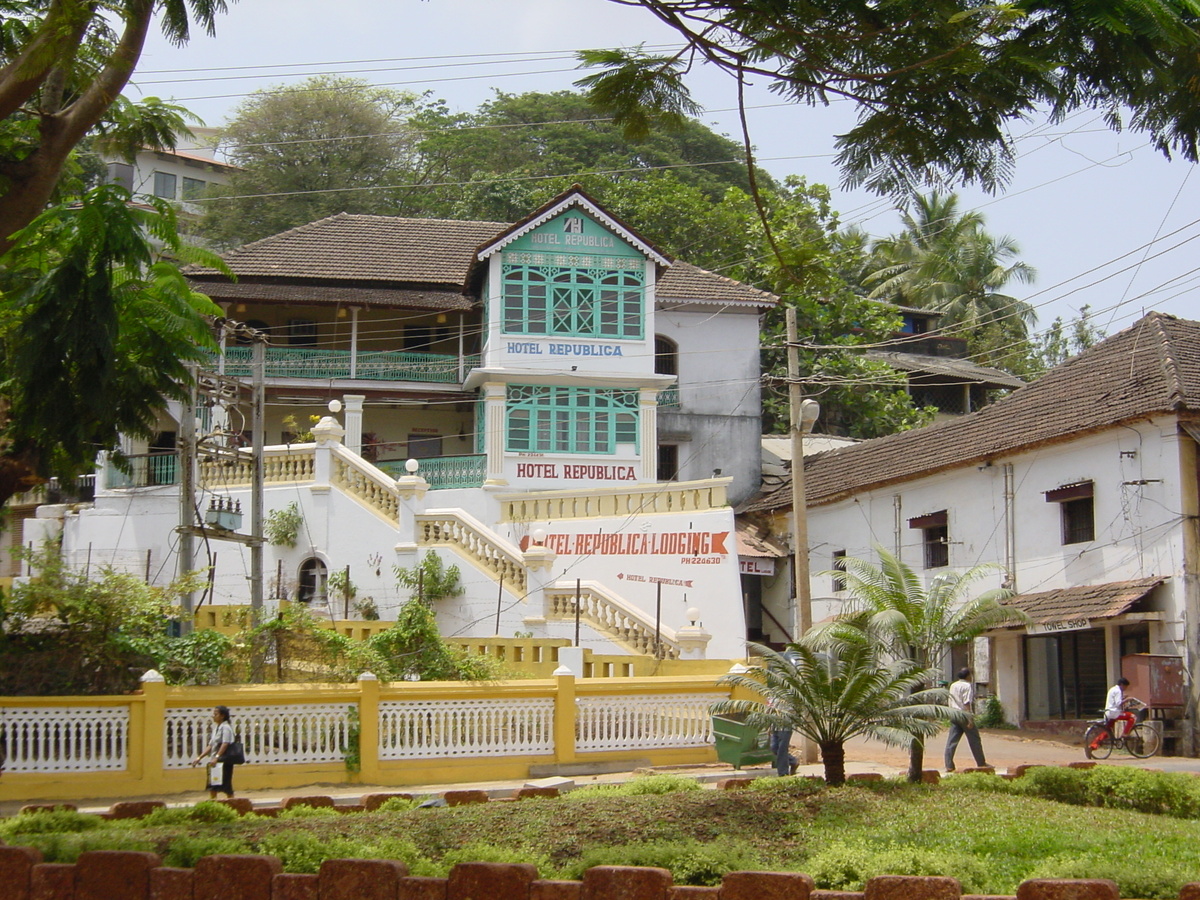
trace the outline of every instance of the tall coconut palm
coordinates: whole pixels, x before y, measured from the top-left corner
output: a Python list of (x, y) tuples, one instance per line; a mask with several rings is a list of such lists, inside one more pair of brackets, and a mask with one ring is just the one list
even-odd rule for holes
[[(1002, 603), (1013, 594), (1006, 588), (994, 588), (972, 597), (969, 592), (978, 581), (1001, 570), (997, 565), (979, 565), (961, 573), (947, 571), (935, 577), (927, 589), (914, 569), (881, 547), (876, 547), (879, 565), (849, 556), (842, 561), (844, 568), (827, 574), (842, 580), (851, 599), (833, 621), (808, 631), (802, 642), (811, 648), (842, 648), (863, 645), (874, 647), (888, 659), (909, 661), (925, 674), (919, 681), (932, 682), (943, 669), (950, 645), (969, 642), (990, 629), (1027, 620), (1020, 610)], [(910, 745), (909, 780), (921, 779), (924, 750), (924, 735), (915, 735)]]
[(1010, 282), (1031, 282), (1037, 273), (1030, 265), (1016, 260), (1020, 248), (1011, 238), (990, 236), (984, 229), (984, 217), (976, 211), (960, 213), (957, 196), (934, 193), (914, 198), (913, 209), (902, 211), (903, 233), (879, 240), (873, 247), (873, 270), (863, 278), (864, 285), (872, 288), (870, 298), (943, 312), (942, 324), (969, 334), (997, 324), (1014, 337), (1024, 338), (1037, 317), (1032, 305), (1002, 292)]
[(730, 699), (714, 704), (713, 713), (743, 715), (748, 724), (773, 729), (795, 731), (820, 747), (827, 784), (836, 785), (845, 783), (845, 741), (863, 735), (897, 747), (936, 733), (943, 719), (961, 715), (945, 705), (948, 692), (942, 689), (917, 690), (926, 672), (910, 660), (882, 661), (877, 647), (864, 642), (831, 648), (827, 654), (798, 645), (784, 654), (761, 645), (749, 644), (750, 652), (763, 661), (745, 672), (727, 674), (719, 682), (745, 689), (759, 696), (760, 700)]

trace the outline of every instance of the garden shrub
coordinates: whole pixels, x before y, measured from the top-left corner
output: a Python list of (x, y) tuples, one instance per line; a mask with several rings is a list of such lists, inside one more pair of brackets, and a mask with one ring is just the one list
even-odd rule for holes
[(821, 779), (807, 777), (784, 777), (780, 778), (764, 777), (753, 779), (747, 789), (751, 791), (782, 794), (795, 797), (808, 796), (821, 792), (827, 787)]
[(564, 796), (576, 800), (594, 799), (598, 797), (621, 797), (666, 794), (681, 791), (696, 791), (701, 789), (699, 784), (693, 778), (681, 775), (661, 774), (650, 774), (636, 777), (627, 782), (619, 784), (598, 784), (588, 785), (568, 792)]
[(239, 816), (236, 810), (228, 806), (209, 800), (190, 807), (174, 808), (157, 808), (140, 820), (140, 825), (148, 827), (183, 824), (194, 822), (216, 823), (236, 820)]
[(1013, 793), (1016, 782), (987, 773), (981, 772), (968, 772), (957, 775), (942, 782), (942, 788), (949, 791), (962, 790), (969, 790), (996, 793)]
[(333, 818), (343, 815), (335, 807), (314, 807), (302, 804), (279, 812), (275, 818), (279, 820), (323, 818)]
[(1044, 799), (1075, 805), (1088, 805), (1090, 792), (1089, 785), (1091, 770), (1052, 766), (1041, 766), (1027, 770), (1022, 777), (1012, 782), (1014, 792)]
[(384, 801), (375, 811), (378, 812), (405, 812), (417, 808), (422, 801), (415, 798), (409, 799), (398, 797), (393, 797)]
[(124, 830), (97, 829), (88, 831), (71, 833), (55, 832), (32, 834), (23, 834), (14, 843), (35, 848), (42, 852), (44, 862), (65, 863), (75, 863), (82, 852), (97, 850), (156, 851), (154, 842), (140, 838)]
[(592, 784), (570, 790), (562, 796), (572, 801), (583, 800), (589, 800), (599, 798), (624, 796), (622, 785), (614, 784)]
[(317, 836), (309, 831), (278, 832), (264, 837), (256, 845), (255, 852), (275, 856), (281, 860), (285, 873), (316, 874), (325, 859), (354, 858), (364, 858), (370, 856), (363, 842), (329, 836)]
[(1089, 786), (1090, 790), (1089, 802), (1093, 805), (1187, 818), (1200, 818), (1200, 780), (1189, 773), (1172, 773), (1148, 771), (1143, 769), (1106, 766), (1090, 770)]
[(173, 867), (194, 868), (200, 858), (211, 855), (224, 854), (242, 854), (249, 853), (251, 849), (248, 843), (238, 838), (205, 835), (203, 836), (182, 836), (173, 840), (163, 855), (163, 865)]
[(479, 842), (468, 844), (462, 847), (447, 851), (442, 857), (441, 864), (447, 873), (456, 864), (470, 862), (479, 862), (505, 864), (533, 864), (541, 874), (549, 873), (553, 867), (548, 858), (531, 851)]
[(106, 821), (98, 816), (67, 809), (55, 809), (26, 813), (0, 821), (0, 837), (10, 843), (19, 843), (12, 838), (16, 835), (53, 834), (76, 833), (106, 827)]
[(935, 876), (958, 878), (964, 894), (984, 892), (989, 876), (985, 861), (951, 849), (928, 849), (893, 845), (883, 846), (860, 844), (834, 843), (817, 852), (806, 861), (802, 868), (813, 878), (818, 889), (861, 891), (869, 878), (880, 875)]
[(762, 864), (751, 848), (734, 841), (724, 840), (706, 844), (691, 840), (687, 841), (659, 841), (594, 848), (585, 851), (580, 859), (564, 868), (563, 877), (579, 881), (588, 867), (605, 865), (661, 867), (670, 870), (676, 884), (710, 886), (719, 885), (726, 872), (762, 869)]
[(419, 876), (444, 876), (448, 870), (444, 870), (422, 854), (415, 844), (405, 839), (388, 837), (364, 845), (361, 858), (399, 860), (407, 865), (410, 875)]
[(1150, 866), (1139, 855), (1123, 860), (1114, 860), (1098, 856), (1080, 855), (1071, 857), (1059, 856), (1043, 860), (1024, 877), (1027, 879), (1064, 878), (1108, 879), (1117, 883), (1120, 897), (1137, 897), (1146, 900), (1173, 900), (1178, 896), (1179, 886), (1195, 879), (1195, 872), (1167, 861), (1159, 860)]
[(683, 791), (697, 791), (701, 789), (699, 783), (693, 778), (683, 775), (661, 774), (652, 774), (634, 778), (623, 785), (623, 794), (632, 796), (643, 795), (657, 795)]

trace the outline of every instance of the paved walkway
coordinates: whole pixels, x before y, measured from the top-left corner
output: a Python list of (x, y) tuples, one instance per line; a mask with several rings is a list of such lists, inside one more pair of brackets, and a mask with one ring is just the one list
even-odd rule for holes
[[(982, 733), (987, 762), (1001, 772), (1023, 764), (1062, 765), (1085, 759), (1081, 746), (1033, 732), (1006, 730), (987, 730)], [(239, 792), (238, 796), (249, 798), (257, 805), (273, 805), (290, 796), (327, 795), (342, 803), (353, 803), (364, 794), (380, 792), (406, 792), (418, 796), (442, 794), (446, 790), (481, 789), (496, 797), (507, 797), (526, 783), (522, 781), (498, 781), (464, 784), (436, 784), (405, 786), (319, 783), (285, 790), (259, 790)], [(848, 742), (846, 749), (846, 773), (876, 772), (890, 778), (908, 770), (907, 748), (891, 748), (876, 742), (859, 739)], [(76, 802), (80, 809), (93, 812), (107, 811), (113, 803), (123, 800), (162, 800), (171, 805), (190, 805), (207, 798), (207, 792), (198, 791), (179, 794), (154, 796), (86, 798)], [(1176, 757), (1156, 757), (1149, 760), (1113, 759), (1108, 762), (1166, 770), (1200, 772), (1200, 760)], [(735, 774), (733, 767), (722, 762), (707, 765), (660, 769), (693, 775), (703, 782), (711, 783)], [(603, 783), (620, 783), (634, 776), (634, 771), (608, 774), (572, 777), (575, 786)], [(941, 769), (945, 735), (935, 738), (926, 749), (925, 769)], [(36, 797), (21, 801), (0, 802), (0, 815), (12, 815), (27, 803), (45, 802)], [(974, 764), (964, 740), (959, 746), (956, 762), (961, 769)], [(823, 765), (818, 763), (799, 767), (798, 774), (823, 775)], [(741, 770), (756, 776), (769, 776), (773, 771), (764, 765)]]

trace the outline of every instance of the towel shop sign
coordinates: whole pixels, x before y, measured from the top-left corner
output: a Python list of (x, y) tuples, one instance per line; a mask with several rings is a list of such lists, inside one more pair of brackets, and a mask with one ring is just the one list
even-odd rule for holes
[(1087, 617), (1075, 617), (1074, 618), (1038, 623), (1031, 623), (1026, 626), (1026, 633), (1030, 635), (1041, 635), (1062, 632), (1086, 630), (1091, 627)]

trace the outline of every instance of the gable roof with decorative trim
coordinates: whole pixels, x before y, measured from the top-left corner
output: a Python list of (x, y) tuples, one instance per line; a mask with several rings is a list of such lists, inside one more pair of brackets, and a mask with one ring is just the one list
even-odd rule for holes
[(616, 232), (624, 239), (660, 266), (670, 266), (672, 260), (635, 230), (602, 208), (580, 185), (576, 184), (523, 219), (513, 224), (476, 250), (476, 259), (481, 262), (529, 232), (552, 219), (565, 210), (577, 207), (586, 211), (607, 228)]
[[(412, 305), (440, 309), (469, 307), (473, 266), (481, 249), (499, 240), (517, 226), (487, 221), (406, 218), (341, 213), (241, 246), (222, 255), (237, 281), (232, 282), (216, 269), (191, 265), (184, 271), (198, 289), (219, 300), (252, 299), (324, 303), (336, 302), (338, 288), (364, 292), (357, 296), (346, 295), (342, 305)], [(779, 299), (773, 294), (677, 260), (660, 274), (656, 291), (658, 303), (718, 305), (749, 310), (774, 307)], [(421, 292), (437, 292), (421, 301)], [(306, 298), (305, 291), (316, 287), (311, 298)], [(451, 292), (460, 298), (456, 302), (446, 295)]]
[[(872, 440), (805, 458), (806, 494), (810, 506), (836, 502), (852, 495), (1064, 441), (1156, 415), (1172, 414), (1200, 421), (1200, 323), (1153, 311), (1126, 329), (1061, 364), (1032, 383), (974, 413), (952, 420)], [(743, 506), (745, 512), (781, 509), (791, 506), (790, 481)]]

